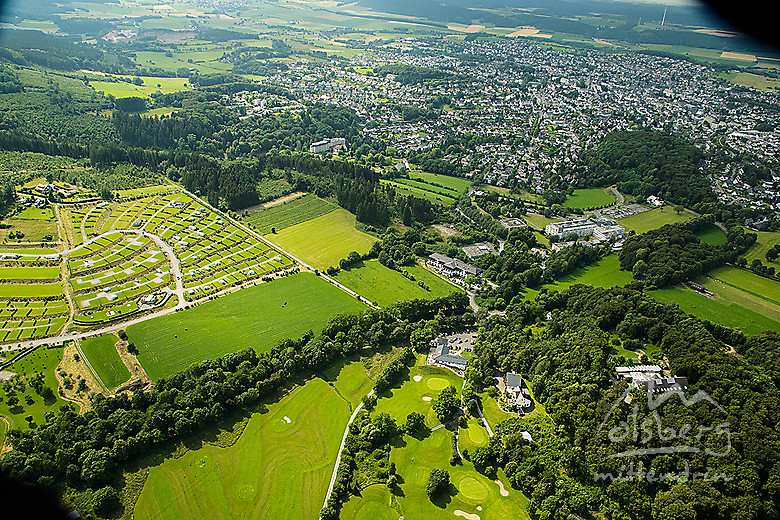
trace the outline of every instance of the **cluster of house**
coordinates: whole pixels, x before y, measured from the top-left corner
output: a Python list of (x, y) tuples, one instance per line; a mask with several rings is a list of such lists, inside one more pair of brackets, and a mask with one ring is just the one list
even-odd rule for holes
[(346, 138), (329, 138), (323, 140), (312, 143), (309, 148), (309, 153), (318, 153), (332, 151), (335, 153), (339, 148), (346, 146)]
[(428, 258), (426, 262), (428, 266), (437, 269), (443, 275), (449, 278), (463, 280), (469, 275), (475, 276), (477, 280), (481, 280), (481, 276), (482, 270), (463, 261), (440, 253), (432, 253)]
[(680, 392), (687, 390), (688, 386), (688, 381), (686, 377), (668, 376), (664, 376), (661, 367), (657, 365), (634, 365), (636, 366), (616, 367), (616, 374), (618, 379), (628, 381), (633, 387), (642, 387), (649, 393)]
[(568, 239), (572, 238), (581, 239), (586, 237), (590, 237), (590, 243), (595, 245), (605, 243), (611, 240), (619, 241), (625, 238), (625, 229), (613, 220), (605, 217), (591, 217), (587, 218), (572, 219), (560, 222), (554, 222), (546, 225), (545, 232), (548, 236), (557, 236), (563, 239)]

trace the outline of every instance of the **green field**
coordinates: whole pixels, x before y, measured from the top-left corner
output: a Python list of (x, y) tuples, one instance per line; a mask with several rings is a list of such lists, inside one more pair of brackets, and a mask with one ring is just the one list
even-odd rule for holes
[(106, 97), (111, 95), (115, 98), (136, 97), (149, 97), (154, 93), (159, 91), (165, 94), (187, 89), (190, 80), (186, 78), (172, 78), (140, 77), (144, 81), (144, 85), (136, 85), (122, 81), (111, 82), (109, 81), (91, 81), (89, 85), (97, 91), (102, 91)]
[[(0, 414), (10, 419), (15, 429), (28, 429), (28, 422), (24, 419), (28, 415), (32, 415), (33, 423), (39, 425), (43, 423), (45, 413), (58, 410), (60, 406), (69, 404), (58, 396), (58, 384), (55, 374), (56, 368), (62, 359), (62, 349), (49, 349), (41, 347), (4, 370), (13, 372), (18, 375), (12, 381), (17, 390), (15, 394), (19, 401), (18, 405), (9, 409), (7, 402), (9, 391), (9, 385), (0, 385)], [(52, 390), (52, 396), (48, 398), (43, 397), (29, 384), (25, 384), (24, 391), (19, 391), (19, 384), (22, 380), (31, 379), (38, 373), (43, 374), (44, 385)], [(34, 401), (29, 405), (26, 400), (28, 395)], [(13, 354), (3, 353), (3, 357), (9, 357)]]
[(583, 209), (592, 208), (598, 208), (610, 205), (616, 201), (609, 188), (591, 188), (587, 189), (578, 189), (574, 190), (574, 194), (568, 197), (562, 206), (569, 208), (579, 208)]
[(751, 272), (731, 267), (723, 267), (713, 271), (708, 275), (695, 280), (714, 294), (714, 298), (709, 298), (690, 289), (681, 287), (668, 288), (650, 292), (655, 298), (665, 302), (674, 301), (685, 311), (696, 316), (753, 334), (765, 330), (774, 330), (780, 332), (780, 282), (761, 277)]
[(294, 200), (251, 213), (242, 219), (255, 229), (262, 234), (271, 233), (271, 227), (278, 231), (323, 215), (339, 207), (312, 194), (307, 194)]
[(60, 270), (58, 267), (0, 267), (0, 279), (12, 279), (16, 280), (25, 279), (55, 279), (59, 278)]
[[(613, 253), (588, 266), (578, 269), (553, 283), (543, 285), (549, 290), (564, 290), (575, 284), (579, 284), (590, 285), (596, 287), (610, 288), (616, 286), (623, 286), (632, 281), (633, 277), (631, 272), (620, 270), (618, 254)], [(538, 294), (538, 290), (528, 288), (524, 290), (524, 295), (525, 299), (533, 299)]]
[(62, 294), (62, 288), (60, 283), (23, 284), (16, 284), (6, 283), (0, 285), (0, 297), (47, 297)]
[(446, 190), (440, 188), (430, 187), (437, 190), (437, 193), (426, 188), (424, 184), (411, 182), (405, 180), (391, 181), (382, 179), (381, 183), (390, 185), (399, 193), (406, 196), (412, 195), (416, 197), (428, 200), (432, 203), (446, 205), (454, 204), (457, 193), (445, 194)]
[(344, 209), (337, 209), (319, 217), (301, 223), (282, 230), (274, 235), (265, 237), (273, 242), (316, 268), (323, 270), (330, 266), (337, 266), (340, 259), (345, 258), (352, 250), (363, 254), (367, 253), (371, 246), (377, 239), (355, 228), (355, 216)]
[(727, 237), (721, 229), (714, 225), (711, 225), (706, 228), (700, 231), (696, 232), (696, 235), (704, 242), (711, 245), (723, 245), (727, 243)]
[(175, 373), (198, 361), (217, 357), (249, 347), (264, 352), (286, 338), (297, 338), (310, 329), (319, 329), (335, 314), (360, 310), (366, 308), (349, 295), (309, 272), (290, 276), (239, 291), (190, 309), (130, 326), (127, 331), (129, 338), (139, 350), (138, 358), (153, 380)]
[(739, 329), (750, 335), (767, 330), (773, 330), (780, 333), (780, 315), (773, 319), (748, 309), (735, 303), (731, 303), (719, 295), (714, 299), (702, 295), (688, 288), (674, 287), (647, 292), (652, 296), (663, 303), (675, 302), (682, 310), (699, 318), (722, 324), (728, 327)]
[(433, 185), (436, 184), (442, 186), (449, 191), (454, 191), (459, 195), (465, 193), (472, 184), (471, 180), (447, 175), (441, 175), (433, 173), (419, 172), (410, 172), (409, 175), (410, 179), (423, 181), (430, 185), (430, 189), (436, 190), (440, 190), (443, 188)]
[(757, 232), (752, 232), (757, 234), (757, 240), (744, 255), (749, 265), (753, 260), (757, 259), (761, 260), (763, 264), (773, 265), (766, 258), (766, 252), (774, 246), (780, 243), (780, 232), (765, 232), (759, 231)]
[(641, 233), (662, 227), (664, 225), (673, 223), (682, 222), (692, 219), (693, 215), (687, 212), (683, 212), (678, 215), (673, 208), (667, 207), (661, 207), (620, 219), (618, 223), (628, 230), (632, 230), (637, 233)]
[[(376, 260), (368, 260), (359, 264), (355, 267), (339, 271), (333, 278), (339, 282), (375, 303), (384, 307), (401, 300), (406, 300), (416, 298), (433, 298), (448, 295), (454, 291), (461, 290), (420, 266), (405, 266), (401, 268), (411, 274), (417, 280), (413, 282), (397, 272), (382, 265)], [(431, 291), (426, 291), (417, 284), (420, 280), (429, 287)]]
[[(56, 218), (52, 217), (48, 218), (40, 218), (37, 214), (31, 218), (14, 217), (3, 220), (3, 224), (11, 225), (11, 228), (3, 229), (0, 235), (6, 243), (40, 242), (44, 240), (44, 237), (51, 235), (51, 238), (47, 241), (58, 241), (58, 236)], [(9, 237), (10, 233), (19, 233), (23, 233), (22, 239), (12, 239)]]
[(112, 334), (106, 334), (96, 337), (83, 340), (80, 348), (99, 377), (108, 388), (112, 389), (116, 387), (130, 379), (130, 373), (120, 358), (115, 347), (115, 345), (120, 339)]
[(562, 219), (552, 218), (548, 218), (541, 215), (534, 214), (528, 213), (522, 217), (529, 223), (532, 228), (543, 230), (547, 224), (554, 222), (560, 222)]
[(350, 407), (324, 380), (314, 379), (295, 389), (277, 403), (269, 405), (267, 413), (252, 415), (242, 434), (235, 444), (227, 448), (209, 445), (152, 466), (134, 510), (135, 519), (175, 520), (197, 518), (237, 518), (316, 519), (322, 506), (344, 429), (350, 414)]

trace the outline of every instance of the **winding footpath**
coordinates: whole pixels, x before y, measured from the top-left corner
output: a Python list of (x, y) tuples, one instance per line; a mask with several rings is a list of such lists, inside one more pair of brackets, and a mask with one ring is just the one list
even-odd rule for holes
[[(344, 432), (333, 471), (332, 475), (323, 505), (323, 509), (326, 506), (331, 496), (336, 480), (342, 452), (344, 448), (347, 436), (348, 436), (350, 426), (363, 406), (362, 400), (356, 407), (349, 419)], [(373, 388), (366, 396), (370, 396), (374, 394)]]

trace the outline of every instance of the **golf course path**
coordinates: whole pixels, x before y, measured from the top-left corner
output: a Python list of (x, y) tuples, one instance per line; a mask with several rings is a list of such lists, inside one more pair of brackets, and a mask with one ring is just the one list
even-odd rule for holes
[[(325, 498), (323, 505), (323, 509), (326, 506), (331, 495), (337, 475), (338, 469), (340, 464), (341, 454), (344, 448), (347, 436), (349, 432), (349, 428), (356, 416), (363, 406), (362, 400), (356, 407), (349, 419), (345, 429), (339, 449), (333, 472)], [(370, 396), (374, 394), (373, 388), (366, 396)]]

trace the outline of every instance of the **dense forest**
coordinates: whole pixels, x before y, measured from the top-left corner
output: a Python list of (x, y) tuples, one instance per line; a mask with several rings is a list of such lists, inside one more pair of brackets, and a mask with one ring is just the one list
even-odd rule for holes
[(721, 246), (710, 245), (700, 239), (695, 233), (713, 225), (714, 217), (710, 215), (697, 218), (684, 223), (670, 224), (627, 239), (620, 253), (621, 270), (631, 270), (635, 279), (645, 281), (648, 287), (661, 287), (692, 279), (728, 262), (732, 262), (742, 253), (754, 243), (757, 237), (756, 233), (746, 233), (742, 227), (735, 228), (729, 233), (727, 243)]
[(608, 134), (595, 150), (589, 150), (583, 153), (582, 160), (587, 167), (584, 174), (577, 178), (581, 186), (602, 187), (617, 184), (619, 191), (645, 199), (652, 194), (672, 203), (690, 206), (702, 202), (714, 201), (715, 197), (705, 176), (697, 167), (704, 154), (697, 148), (681, 138), (659, 132), (641, 131), (619, 131)]
[[(742, 333), (691, 317), (672, 304), (662, 304), (640, 292), (625, 288), (601, 289), (577, 285), (562, 293), (541, 292), (535, 301), (513, 303), (507, 308), (506, 317), (491, 317), (480, 336), (465, 375), (475, 391), (492, 385), (494, 372), (518, 371), (529, 381), (533, 394), (549, 415), (512, 419), (498, 426), (488, 448), (480, 448), (472, 457), (479, 469), (489, 475), (501, 466), (514, 485), (532, 499), (529, 507), (532, 517), (561, 519), (590, 516), (594, 510), (614, 519), (687, 519), (778, 518), (777, 502), (780, 497), (780, 444), (776, 412), (780, 398), (777, 385), (777, 355), (764, 356), (779, 345), (780, 337), (770, 331), (748, 339)], [(718, 404), (720, 410), (703, 401), (688, 408), (674, 396), (658, 410), (663, 426), (679, 429), (688, 423), (695, 430), (725, 423), (730, 426), (730, 436), (711, 434), (685, 440), (678, 438), (663, 440), (655, 431), (656, 421), (642, 389), (632, 389), (634, 408), (622, 402), (627, 383), (614, 381), (614, 367), (626, 361), (612, 353), (612, 346), (658, 345), (669, 361), (672, 374), (689, 378), (688, 396), (704, 389)], [(598, 473), (619, 475), (630, 462), (671, 478), (610, 480), (595, 478)], [(696, 452), (637, 455), (630, 458), (609, 458), (614, 454), (640, 448), (680, 445), (690, 442)], [(653, 429), (612, 442), (606, 433), (627, 421)], [(687, 470), (690, 476), (697, 472), (726, 475), (726, 479), (674, 478)], [(518, 432), (529, 431), (534, 441), (526, 442)], [(732, 346), (745, 357), (726, 353)], [(727, 453), (722, 458), (705, 453)]]

